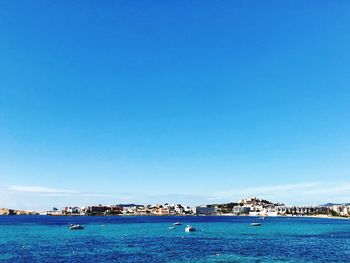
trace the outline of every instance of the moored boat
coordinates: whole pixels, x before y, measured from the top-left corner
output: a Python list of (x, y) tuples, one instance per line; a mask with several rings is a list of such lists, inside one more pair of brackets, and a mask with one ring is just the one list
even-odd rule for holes
[(250, 226), (261, 226), (263, 224), (259, 223), (251, 223)]
[(84, 226), (82, 225), (76, 224), (72, 224), (68, 227), (72, 230), (80, 230), (84, 229)]
[(193, 226), (187, 225), (185, 229), (185, 232), (193, 232), (197, 230), (193, 227)]

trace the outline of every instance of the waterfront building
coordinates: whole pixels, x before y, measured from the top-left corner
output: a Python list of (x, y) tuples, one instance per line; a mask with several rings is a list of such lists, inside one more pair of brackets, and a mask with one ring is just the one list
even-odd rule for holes
[(213, 206), (207, 206), (201, 205), (203, 206), (199, 206), (195, 207), (195, 214), (200, 215), (215, 215), (217, 212), (217, 208)]
[(80, 213), (80, 208), (75, 206), (73, 207), (65, 207), (63, 211), (64, 211), (65, 214), (76, 214)]
[(181, 204), (177, 204), (174, 209), (176, 214), (184, 214), (184, 206), (183, 208)]
[(110, 206), (110, 214), (121, 214), (123, 210), (123, 207), (122, 207), (118, 205), (114, 205)]
[(85, 214), (92, 215), (100, 215), (105, 213), (106, 212), (111, 210), (112, 209), (108, 206), (100, 205), (96, 206), (90, 206), (86, 207)]
[(157, 215), (169, 215), (170, 213), (169, 207), (167, 206), (161, 206), (157, 207), (154, 211), (154, 214)]
[(245, 206), (234, 206), (232, 212), (236, 214), (249, 214), (250, 210), (251, 212), (251, 207)]

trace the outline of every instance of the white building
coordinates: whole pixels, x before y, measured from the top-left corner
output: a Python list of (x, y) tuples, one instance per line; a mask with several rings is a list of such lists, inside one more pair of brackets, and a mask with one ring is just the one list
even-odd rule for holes
[(246, 206), (234, 206), (233, 209), (233, 213), (238, 214), (248, 214), (251, 210), (251, 208)]

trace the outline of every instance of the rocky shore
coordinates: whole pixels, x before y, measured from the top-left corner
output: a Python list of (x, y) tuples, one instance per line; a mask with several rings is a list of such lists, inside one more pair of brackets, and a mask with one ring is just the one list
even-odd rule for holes
[(32, 211), (20, 210), (11, 209), (5, 208), (0, 208), (0, 215), (35, 215), (39, 213), (37, 213)]

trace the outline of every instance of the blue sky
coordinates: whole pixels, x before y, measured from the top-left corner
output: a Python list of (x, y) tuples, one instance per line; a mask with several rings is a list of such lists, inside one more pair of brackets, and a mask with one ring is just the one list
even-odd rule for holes
[(350, 48), (350, 29), (349, 3), (344, 1), (165, 1), (9, 1), (0, 3), (0, 195), (0, 206), (41, 209), (72, 204), (138, 202), (180, 202), (192, 204), (233, 201), (251, 194), (290, 204), (316, 204), (328, 201), (350, 201)]

